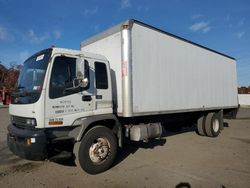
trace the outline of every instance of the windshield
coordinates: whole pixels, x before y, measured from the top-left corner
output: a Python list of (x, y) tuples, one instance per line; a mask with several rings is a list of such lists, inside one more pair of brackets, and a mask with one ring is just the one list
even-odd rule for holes
[(39, 98), (42, 90), (43, 84), (44, 79), (47, 68), (48, 62), (50, 58), (51, 54), (51, 49), (49, 49), (40, 52), (32, 56), (28, 59), (25, 61), (19, 76), (16, 89), (16, 92), (13, 93), (12, 102), (14, 104), (27, 104), (36, 102)]

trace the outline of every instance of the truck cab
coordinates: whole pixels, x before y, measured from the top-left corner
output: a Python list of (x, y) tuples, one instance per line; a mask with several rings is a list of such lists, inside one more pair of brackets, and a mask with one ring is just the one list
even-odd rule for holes
[[(48, 149), (53, 143), (61, 141), (70, 140), (73, 142), (79, 141), (84, 133), (92, 122), (96, 122), (99, 116), (102, 121), (108, 121), (108, 119), (114, 119), (113, 114), (112, 89), (109, 64), (106, 58), (100, 55), (79, 51), (57, 48), (51, 48), (36, 53), (25, 61), (18, 80), (17, 87), (11, 98), (11, 104), (9, 110), (11, 119), (11, 123), (8, 127), (8, 144), (11, 151), (15, 154), (26, 159), (37, 160), (42, 160), (48, 157), (49, 153)], [(88, 122), (82, 123), (87, 120)]]

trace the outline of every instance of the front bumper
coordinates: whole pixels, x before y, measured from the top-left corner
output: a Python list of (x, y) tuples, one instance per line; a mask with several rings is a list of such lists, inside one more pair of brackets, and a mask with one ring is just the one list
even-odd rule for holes
[[(47, 139), (44, 130), (36, 129), (32, 130), (19, 128), (11, 124), (11, 125), (8, 126), (7, 143), (10, 150), (16, 155), (22, 158), (23, 158), (31, 160), (44, 160), (47, 156)], [(29, 141), (32, 140), (32, 142)]]

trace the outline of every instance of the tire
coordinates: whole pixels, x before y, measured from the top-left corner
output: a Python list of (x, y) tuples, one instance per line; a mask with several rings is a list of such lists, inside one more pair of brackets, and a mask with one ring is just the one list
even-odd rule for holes
[(77, 157), (76, 163), (80, 162), (79, 163), (82, 169), (86, 172), (90, 174), (97, 174), (107, 170), (111, 167), (115, 159), (117, 151), (117, 140), (115, 136), (112, 131), (108, 128), (103, 126), (96, 126), (88, 131), (83, 137), (81, 143), (77, 145), (77, 142), (75, 148), (79, 148), (78, 152), (78, 156), (76, 151), (76, 159)]
[(74, 157), (75, 163), (75, 165), (78, 167), (80, 167), (79, 156), (79, 150), (81, 142), (75, 142), (73, 149), (73, 153), (75, 158)]
[(196, 133), (202, 136), (206, 136), (205, 127), (205, 122), (206, 116), (201, 116), (197, 121), (197, 126)]
[(217, 137), (219, 135), (220, 131), (220, 120), (217, 114), (210, 112), (212, 113), (208, 113), (207, 117), (206, 115), (205, 127), (205, 131), (207, 136), (212, 137)]

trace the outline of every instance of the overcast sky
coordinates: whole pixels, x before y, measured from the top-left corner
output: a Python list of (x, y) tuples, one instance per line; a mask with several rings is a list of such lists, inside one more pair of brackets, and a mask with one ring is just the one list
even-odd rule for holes
[(34, 0), (0, 0), (0, 61), (6, 66), (10, 66), (10, 64), (20, 64), (29, 56), (35, 52), (53, 45), (59, 47), (79, 49), (80, 42), (97, 33), (102, 31), (127, 19), (133, 18), (154, 26), (200, 44), (231, 56), (237, 58), (238, 78), (239, 86), (250, 85), (250, 0), (209, 0), (205, 1), (199, 0), (115, 0), (95, 0), (89, 1), (81, 0), (42, 0), (38, 1)]

